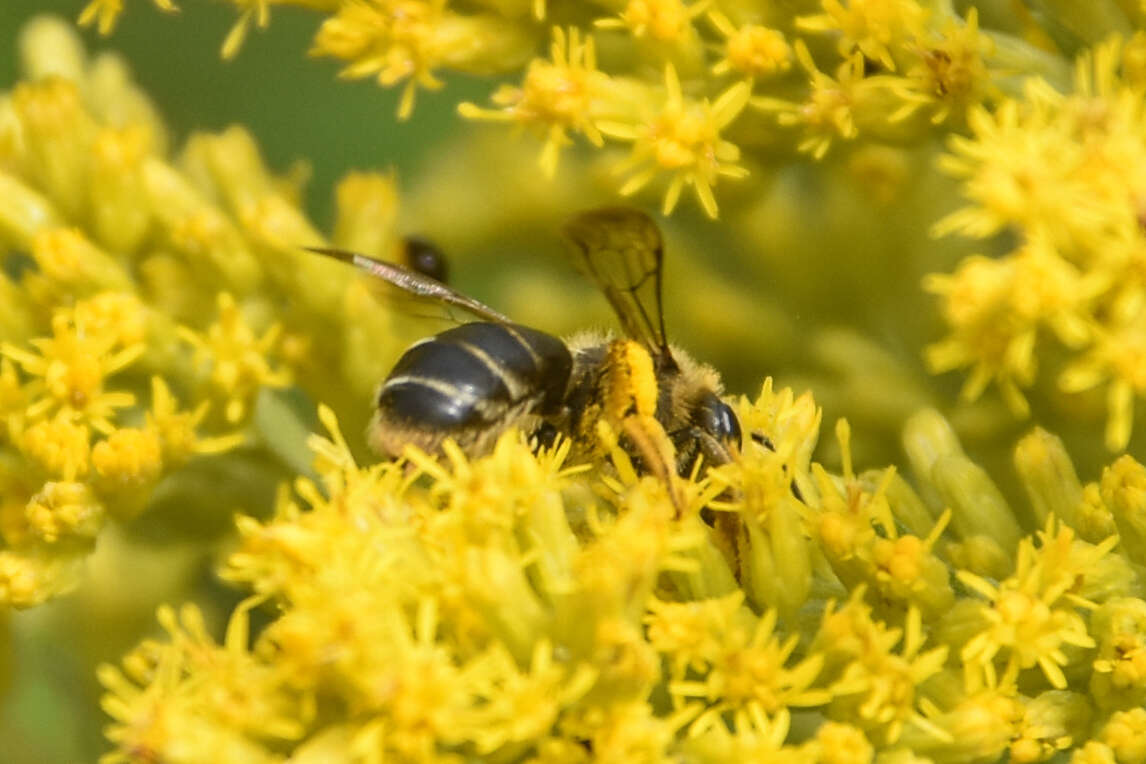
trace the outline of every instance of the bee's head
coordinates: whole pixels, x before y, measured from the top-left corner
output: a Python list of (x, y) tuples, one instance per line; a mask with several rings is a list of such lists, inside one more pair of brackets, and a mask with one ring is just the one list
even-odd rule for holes
[(742, 444), (742, 434), (739, 421), (733, 409), (713, 392), (709, 391), (702, 395), (693, 412), (693, 424), (714, 439), (729, 451), (738, 451)]

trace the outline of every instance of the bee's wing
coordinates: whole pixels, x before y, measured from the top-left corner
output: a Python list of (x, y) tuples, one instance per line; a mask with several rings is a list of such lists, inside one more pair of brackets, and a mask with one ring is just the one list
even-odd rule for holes
[(631, 208), (611, 207), (593, 210), (577, 215), (565, 225), (564, 233), (572, 245), (579, 268), (586, 273), (603, 292), (617, 315), (626, 336), (639, 341), (651, 352), (659, 365), (676, 366), (666, 338), (661, 292), (662, 285), (663, 242), (658, 226), (647, 214)]
[(308, 251), (330, 257), (350, 264), (374, 276), (399, 290), (402, 294), (412, 296), (424, 302), (433, 303), (449, 308), (459, 308), (479, 318), (489, 321), (508, 324), (512, 323), (508, 317), (479, 301), (455, 290), (433, 278), (405, 267), (371, 258), (361, 254), (333, 248), (320, 248), (306, 247)]

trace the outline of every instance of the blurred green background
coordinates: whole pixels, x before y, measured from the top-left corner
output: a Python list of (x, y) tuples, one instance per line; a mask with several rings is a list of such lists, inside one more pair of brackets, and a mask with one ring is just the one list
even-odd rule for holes
[[(191, 0), (179, 14), (163, 14), (148, 0), (129, 0), (113, 34), (103, 39), (91, 28), (80, 30), (90, 51), (113, 49), (126, 56), (140, 85), (149, 93), (172, 128), (175, 147), (192, 129), (218, 130), (236, 122), (247, 126), (257, 137), (271, 167), (284, 168), (299, 157), (311, 160), (314, 172), (309, 188), (308, 207), (324, 227), (331, 217), (331, 189), (335, 180), (350, 168), (395, 168), (402, 176), (420, 165), (430, 145), (423, 137), (457, 123), (452, 99), (431, 96), (420, 98), (414, 121), (396, 123), (397, 92), (378, 88), (372, 81), (336, 82), (337, 61), (308, 59), (305, 54), (320, 19), (316, 14), (293, 8), (273, 8), (271, 25), (265, 30), (252, 29), (237, 59), (228, 63), (219, 58), (220, 45), (239, 15), (233, 6)], [(0, 10), (0, 87), (7, 89), (17, 75), (16, 40), (22, 23), (37, 13), (53, 13), (73, 20), (86, 5), (86, 0), (2, 0)], [(488, 84), (454, 79), (453, 84), (477, 97), (488, 89)]]

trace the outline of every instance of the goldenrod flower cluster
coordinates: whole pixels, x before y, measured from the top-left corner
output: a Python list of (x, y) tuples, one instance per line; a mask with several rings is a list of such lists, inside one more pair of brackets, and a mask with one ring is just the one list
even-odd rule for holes
[[(874, 760), (1041, 761), (1063, 750), (1108, 761), (1140, 761), (1146, 721), (1146, 592), (1138, 573), (1146, 557), (1146, 467), (1126, 455), (1109, 467), (1098, 484), (1080, 485), (1059, 440), (1040, 429), (1023, 440), (1014, 453), (1030, 503), (1013, 511), (988, 476), (967, 459), (942, 416), (922, 411), (904, 433), (920, 483), (918, 492), (891, 469), (833, 475), (809, 459), (820, 430), (820, 413), (809, 395), (798, 398), (767, 383), (755, 401), (739, 401), (741, 421), (770, 438), (749, 440), (740, 460), (686, 483), (686, 512), (678, 514), (662, 481), (635, 473), (624, 452), (614, 449), (607, 474), (566, 463), (569, 442), (536, 455), (516, 432), (506, 433), (488, 457), (471, 459), (449, 445), (443, 462), (413, 450), (404, 461), (361, 466), (355, 462), (329, 408), (321, 411), (328, 438), (312, 437), (319, 482), (301, 478), (279, 496), (273, 518), (239, 520), (240, 543), (221, 573), (252, 593), (232, 615), (224, 639), (213, 640), (194, 605), (160, 609), (165, 638), (143, 643), (116, 668), (101, 668), (115, 751), (106, 761), (191, 760), (253, 761), (870, 761)], [(251, 609), (269, 601), (277, 605), (271, 622), (252, 640)], [(850, 433), (843, 422), (835, 430), (846, 455)]]
[[(251, 25), (267, 26), (271, 4), (304, 6), (325, 15), (310, 53), (346, 61), (343, 77), (375, 77), (382, 86), (403, 85), (398, 117), (411, 116), (416, 88), (440, 89), (439, 72), (454, 71), (483, 75), (523, 71), (520, 86), (503, 85), (492, 97), (493, 109), (465, 102), (459, 109), (467, 118), (511, 123), (538, 133), (544, 140), (540, 166), (547, 175), (555, 174), (559, 151), (578, 135), (599, 149), (608, 140), (632, 144), (632, 155), (617, 168), (628, 176), (619, 189), (627, 196), (666, 176), (663, 210), (671, 213), (685, 187), (692, 187), (705, 213), (717, 217), (714, 187), (723, 178), (743, 178), (769, 161), (765, 153), (742, 162), (740, 144), (785, 143), (821, 158), (836, 139), (852, 140), (863, 130), (902, 132), (913, 140), (925, 140), (933, 123), (962, 120), (967, 109), (995, 95), (993, 80), (1007, 64), (993, 58), (993, 42), (979, 34), (975, 8), (960, 16), (948, 3), (922, 4), (914, 0), (825, 1), (819, 11), (796, 15), (767, 3), (737, 0), (686, 3), (681, 0), (638, 0), (592, 3), (502, 0), (457, 7), (442, 0), (232, 0), (242, 15), (222, 45), (225, 58), (236, 55)], [(122, 0), (92, 0), (81, 16), (81, 23), (97, 23), (109, 32), (122, 9)], [(551, 40), (548, 57), (534, 57), (540, 41)], [(597, 47), (608, 47), (608, 59), (598, 66)], [(170, 0), (155, 0), (158, 8), (174, 10)]]
[[(925, 352), (933, 371), (970, 369), (961, 410), (853, 333), (819, 334), (805, 346), (837, 366), (844, 390), (858, 368), (879, 378), (862, 389), (900, 443), (903, 467), (857, 468), (869, 434), (839, 418), (823, 438), (824, 400), (767, 382), (733, 401), (745, 438), (735, 460), (681, 477), (644, 475), (604, 431), (599, 460), (575, 463), (568, 440), (540, 450), (510, 429), (489, 454), (407, 452), (399, 461), (366, 460), (359, 446), (373, 388), (402, 344), (391, 312), (365, 278), (301, 249), (330, 244), (393, 260), (399, 195), (392, 175), (354, 171), (340, 182), (329, 235), (302, 212), (299, 175), (273, 173), (244, 128), (193, 134), (180, 146), (118, 56), (88, 56), (64, 22), (36, 20), (20, 39), (24, 78), (0, 99), (0, 640), (21, 613), (100, 577), (137, 525), (172, 504), (196, 527), (213, 513), (236, 514), (237, 538), (194, 540), (241, 602), (177, 590), (157, 612), (160, 631), (99, 671), (110, 762), (692, 762), (775, 761), (840, 762), (1146, 762), (1146, 469), (1140, 454), (1094, 455), (1038, 426), (1003, 446), (1013, 466), (988, 468), (960, 434), (1001, 430), (990, 407), (970, 405), (993, 381), (1014, 413), (1029, 415), (1043, 357), (1062, 393), (1105, 392), (1110, 451), (1131, 443), (1134, 399), (1146, 395), (1146, 281), (1142, 179), (1146, 177), (1144, 8), (1130, 2), (1042, 3), (1054, 24), (1001, 4), (910, 0), (549, 2), (408, 0), (229, 0), (241, 13), (222, 50), (230, 58), (280, 3), (322, 15), (311, 53), (344, 61), (344, 74), (403, 87), (398, 116), (412, 117), (416, 90), (440, 88), (444, 72), (509, 76), (484, 105), (461, 103), (462, 119), (511, 124), (539, 137), (527, 170), (630, 197), (653, 189), (667, 216), (690, 190), (707, 218), (724, 212), (729, 242), (771, 231), (789, 209), (760, 201), (759, 187), (792, 182), (793, 163), (828, 167), (875, 199), (894, 199), (934, 151), (966, 204), (921, 222), (945, 243), (955, 234), (980, 241), (984, 252), (926, 280), (950, 332)], [(710, 328), (766, 308), (742, 295), (690, 314)], [(123, 0), (92, 0), (79, 17), (110, 33)], [(203, 469), (227, 489), (205, 500)], [(1075, 463), (1106, 465), (1080, 479)]]
[(1146, 109), (1146, 83), (1137, 61), (1146, 49), (1146, 32), (1139, 32), (1124, 45), (1116, 38), (1079, 56), (1073, 90), (1064, 95), (1038, 79), (1028, 83), (1021, 97), (1005, 101), (993, 112), (978, 107), (969, 117), (971, 136), (953, 138), (943, 168), (960, 179), (969, 204), (935, 224), (937, 234), (956, 232), (982, 239), (1009, 228), (1016, 233), (1014, 248), (1001, 257), (970, 257), (951, 275), (933, 275), (927, 286), (942, 296), (951, 336), (929, 348), (929, 360), (936, 370), (972, 367), (963, 395), (974, 398), (993, 380), (1013, 410), (1025, 415), (1029, 408), (1021, 390), (1031, 385), (1039, 371), (1038, 358), (1050, 340), (1069, 350), (1073, 360), (1055, 371), (1057, 387), (1071, 394), (1105, 384), (1109, 416), (1104, 439), (1111, 451), (1125, 448), (1131, 437), (1134, 398), (1146, 396), (1146, 232), (1143, 213), (1146, 190), (1146, 137), (1141, 130)]
[[(6, 254), (0, 278), (0, 480), (3, 486), (0, 600), (14, 607), (32, 606), (69, 589), (107, 520), (132, 518), (191, 457), (234, 449), (260, 436), (250, 428), (260, 392), (285, 387), (296, 373), (332, 387), (349, 384), (341, 369), (327, 375), (310, 340), (321, 328), (283, 325), (281, 305), (293, 295), (298, 321), (311, 310), (339, 323), (338, 302), (361, 292), (350, 288), (348, 275), (299, 252), (297, 242), (322, 242), (295, 205), (289, 185), (265, 171), (251, 137), (239, 129), (191, 139), (180, 157), (169, 156), (167, 131), (118, 58), (105, 55), (89, 62), (69, 31), (53, 21), (32, 23), (23, 37), (28, 78), (0, 99), (0, 246)], [(345, 237), (355, 237), (354, 208), (392, 197), (391, 180), (381, 176), (355, 176), (344, 185)], [(364, 342), (375, 327), (367, 320), (343, 327), (346, 343)], [(373, 368), (360, 375), (359, 393), (370, 388), (380, 371)]]

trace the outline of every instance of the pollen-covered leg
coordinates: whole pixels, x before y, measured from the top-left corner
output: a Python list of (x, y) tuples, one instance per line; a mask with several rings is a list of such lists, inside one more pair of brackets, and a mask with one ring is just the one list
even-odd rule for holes
[(611, 343), (607, 352), (605, 382), (605, 420), (622, 435), (621, 444), (631, 455), (641, 468), (664, 482), (678, 514), (683, 514), (685, 502), (679, 490), (675, 450), (671, 440), (655, 416), (659, 390), (652, 357), (640, 344), (630, 340), (618, 340)]

